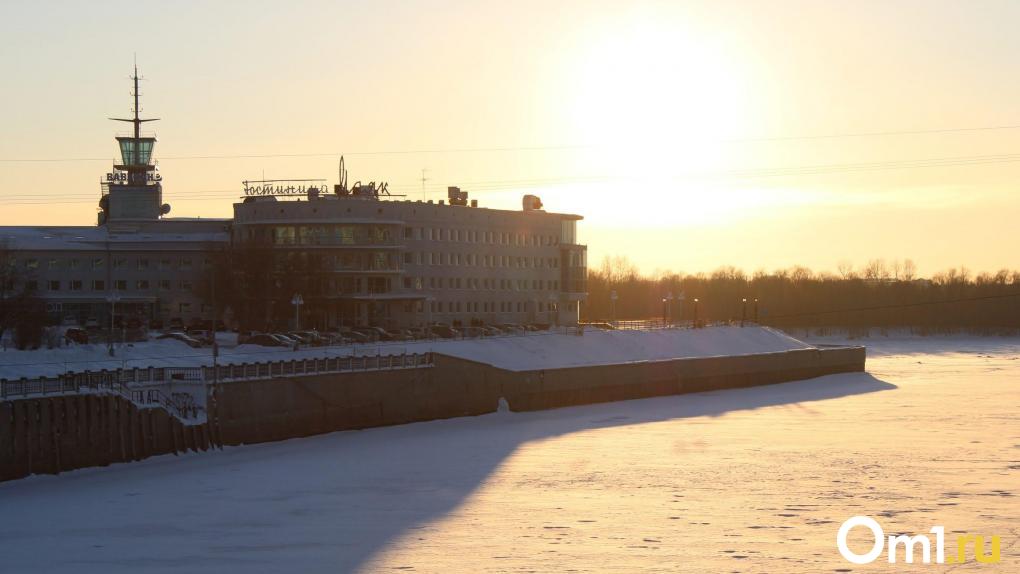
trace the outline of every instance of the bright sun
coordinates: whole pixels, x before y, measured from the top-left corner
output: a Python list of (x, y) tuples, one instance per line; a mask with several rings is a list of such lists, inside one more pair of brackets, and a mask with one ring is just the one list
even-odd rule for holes
[[(668, 222), (693, 221), (688, 212), (711, 218), (713, 213), (727, 208), (727, 199), (709, 191), (711, 184), (700, 183), (690, 175), (734, 168), (732, 145), (723, 140), (744, 135), (748, 105), (747, 80), (740, 65), (717, 44), (673, 22), (661, 22), (648, 18), (636, 18), (615, 24), (611, 31), (589, 36), (578, 54), (568, 89), (573, 94), (571, 116), (576, 139), (597, 147), (589, 152), (584, 170), (626, 180), (628, 184), (649, 191), (662, 190), (656, 201), (673, 215)], [(620, 223), (633, 223), (627, 213), (620, 213), (620, 205), (614, 203), (612, 217)], [(648, 223), (648, 209), (642, 208), (640, 217)]]

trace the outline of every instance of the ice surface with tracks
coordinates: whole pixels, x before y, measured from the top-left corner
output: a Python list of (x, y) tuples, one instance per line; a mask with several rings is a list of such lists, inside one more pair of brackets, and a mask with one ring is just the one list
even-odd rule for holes
[[(872, 572), (1020, 571), (1020, 339), (945, 338), (888, 340), (873, 338), (859, 342), (869, 346), (868, 373), (836, 375), (780, 385), (525, 413), (500, 412), (490, 415), (351, 432), (85, 470), (0, 484), (0, 571), (9, 572), (446, 572)], [(858, 513), (876, 517), (888, 533), (922, 533), (939, 523), (952, 532), (1002, 536), (1002, 563), (995, 565), (850, 565), (836, 551), (835, 534), (842, 521)]]

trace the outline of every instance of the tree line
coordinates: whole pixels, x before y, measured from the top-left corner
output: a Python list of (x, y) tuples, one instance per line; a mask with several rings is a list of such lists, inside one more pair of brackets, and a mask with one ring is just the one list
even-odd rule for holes
[(671, 272), (644, 275), (625, 257), (605, 257), (599, 267), (589, 270), (587, 299), (582, 310), (582, 319), (589, 321), (665, 318), (669, 315), (675, 321), (722, 321), (739, 321), (744, 319), (778, 327), (909, 328), (932, 332), (966, 330), (985, 333), (1016, 332), (1020, 327), (1020, 271), (1004, 269), (994, 273), (973, 274), (965, 268), (952, 268), (925, 278), (918, 277), (914, 263), (909, 260), (898, 261), (872, 260), (858, 270), (848, 263), (840, 263), (837, 273), (819, 272), (800, 266), (768, 272), (758, 271), (750, 275), (735, 267), (722, 267), (711, 273), (686, 274)]

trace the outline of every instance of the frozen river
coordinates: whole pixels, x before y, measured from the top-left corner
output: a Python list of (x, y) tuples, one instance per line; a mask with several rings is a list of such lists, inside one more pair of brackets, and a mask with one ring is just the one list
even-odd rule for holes
[(1020, 572), (1020, 339), (938, 339), (889, 341), (869, 339), (868, 374), (847, 374), (782, 385), (529, 413), (507, 413), (331, 435), (116, 466), (0, 484), (0, 571), (5, 572), (406, 572), (762, 572), (905, 571), (884, 561), (857, 568), (842, 559), (835, 546), (836, 530), (845, 519), (858, 514), (876, 517), (887, 533), (925, 533), (937, 523), (947, 531), (1002, 536), (1001, 564), (915, 565), (906, 571)]

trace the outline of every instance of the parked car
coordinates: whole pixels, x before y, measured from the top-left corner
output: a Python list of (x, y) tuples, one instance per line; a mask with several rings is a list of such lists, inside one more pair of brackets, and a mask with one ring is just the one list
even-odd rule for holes
[(395, 341), (402, 341), (413, 340), (414, 336), (409, 331), (400, 329), (391, 329), (386, 331), (389, 338), (388, 340)]
[(485, 326), (480, 328), (483, 330), (484, 336), (491, 337), (497, 336), (501, 336), (505, 334), (502, 330), (496, 327), (492, 326)]
[(523, 327), (519, 325), (511, 323), (505, 323), (498, 326), (505, 332), (509, 334), (518, 334), (524, 331)]
[(329, 343), (328, 339), (325, 335), (314, 330), (308, 330), (304, 331), (297, 331), (290, 334), (299, 336), (308, 342), (308, 344), (315, 346), (323, 346)]
[(430, 327), (430, 332), (432, 335), (440, 338), (449, 339), (457, 338), (460, 334), (457, 330), (447, 325), (441, 324), (437, 324)]
[(366, 334), (355, 330), (349, 327), (340, 327), (338, 333), (345, 339), (353, 343), (366, 343), (371, 342), (372, 338)]
[(64, 337), (66, 341), (81, 344), (87, 344), (89, 340), (88, 333), (83, 329), (76, 327), (70, 327), (64, 333)]
[(187, 335), (202, 342), (204, 344), (208, 345), (212, 345), (214, 339), (214, 335), (211, 331), (198, 329), (188, 331)]
[(426, 328), (419, 327), (415, 327), (408, 330), (408, 331), (415, 340), (422, 339), (427, 339), (429, 336), (428, 332)]
[(85, 325), (85, 329), (95, 329), (99, 328), (99, 324), (98, 319), (94, 318), (95, 317), (91, 317), (86, 320)]
[(384, 338), (385, 332), (386, 331), (376, 327), (360, 326), (356, 326), (351, 329), (356, 333), (360, 333), (366, 337), (369, 342), (373, 342), (383, 340), (388, 340), (388, 335)]
[(193, 348), (199, 348), (203, 346), (203, 342), (179, 331), (174, 331), (165, 333), (156, 337), (157, 340), (171, 339), (183, 342), (184, 343)]
[(268, 334), (255, 334), (245, 339), (243, 344), (248, 344), (269, 347), (283, 347), (288, 345), (277, 338)]
[(271, 335), (279, 340), (283, 344), (287, 346), (293, 347), (299, 345), (300, 341), (282, 333), (272, 333)]
[(459, 329), (460, 334), (464, 337), (471, 338), (481, 337), (485, 335), (485, 332), (482, 327), (468, 326), (470, 327), (463, 327)]

